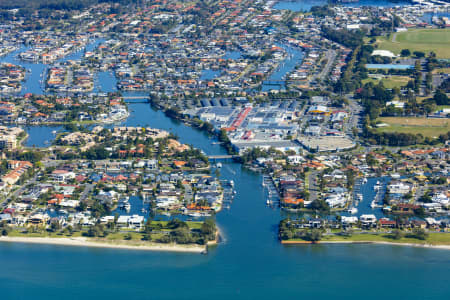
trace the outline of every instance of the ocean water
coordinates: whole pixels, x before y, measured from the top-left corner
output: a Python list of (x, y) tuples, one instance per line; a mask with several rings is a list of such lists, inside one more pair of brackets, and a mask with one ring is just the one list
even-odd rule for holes
[[(281, 0), (276, 3), (272, 8), (279, 9), (289, 10), (296, 11), (303, 11), (307, 12), (314, 6), (321, 6), (326, 5), (330, 2), (327, 0)], [(386, 0), (359, 0), (358, 2), (340, 3), (339, 5), (351, 7), (374, 6), (383, 7), (387, 7), (402, 6), (407, 5), (412, 3), (410, 1), (400, 0), (396, 1)]]
[[(224, 178), (234, 180), (237, 194), (230, 210), (224, 210), (217, 215), (217, 223), (221, 230), (224, 241), (206, 255), (88, 248), (63, 246), (0, 243), (0, 259), (2, 270), (0, 274), (0, 287), (3, 299), (121, 299), (128, 296), (138, 299), (270, 299), (274, 297), (286, 297), (324, 299), (336, 298), (359, 299), (399, 298), (404, 299), (446, 299), (450, 292), (448, 277), (450, 273), (450, 252), (445, 250), (379, 245), (320, 245), (282, 246), (275, 237), (281, 212), (266, 207), (260, 175), (244, 170), (236, 163), (224, 163), (220, 173)], [(164, 114), (142, 103), (130, 105), (132, 114), (126, 125), (147, 125), (172, 131), (179, 136), (181, 141), (202, 148), (208, 154), (225, 153), (218, 145), (211, 144), (211, 140), (203, 133), (166, 118)]]
[[(11, 243), (0, 243), (0, 281), (1, 299), (224, 299), (312, 299), (449, 299), (450, 251), (445, 250), (379, 245), (320, 245), (282, 246), (277, 239), (277, 225), (281, 217), (279, 210), (266, 207), (264, 192), (261, 185), (261, 176), (243, 169), (237, 163), (222, 163), (221, 176), (225, 179), (234, 179), (237, 194), (230, 210), (224, 210), (217, 215), (217, 223), (221, 230), (223, 242), (206, 255), (76, 247)], [(123, 124), (131, 126), (148, 126), (168, 130), (179, 136), (181, 141), (202, 149), (208, 154), (225, 154), (224, 150), (217, 145), (204, 133), (167, 118), (162, 112), (153, 110), (147, 103), (130, 104), (131, 116)], [(48, 127), (34, 127), (29, 129), (30, 137), (28, 144), (42, 145), (50, 139), (54, 128)], [(25, 90), (38, 93), (43, 90), (36, 81), (45, 67), (41, 65), (26, 65), (32, 71)], [(97, 76), (101, 91), (115, 91), (115, 82), (111, 73), (102, 73)]]

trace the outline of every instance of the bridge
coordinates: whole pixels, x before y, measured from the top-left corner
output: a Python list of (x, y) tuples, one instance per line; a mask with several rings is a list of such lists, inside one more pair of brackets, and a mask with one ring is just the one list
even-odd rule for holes
[(123, 96), (125, 102), (132, 103), (148, 103), (150, 102), (149, 97), (150, 96)]
[(232, 159), (236, 159), (241, 157), (238, 155), (209, 155), (208, 158), (209, 160), (214, 161), (223, 160), (221, 161)]
[(295, 79), (289, 79), (285, 80), (266, 80), (262, 82), (265, 85), (285, 85), (286, 83), (290, 83), (301, 82), (301, 80)]

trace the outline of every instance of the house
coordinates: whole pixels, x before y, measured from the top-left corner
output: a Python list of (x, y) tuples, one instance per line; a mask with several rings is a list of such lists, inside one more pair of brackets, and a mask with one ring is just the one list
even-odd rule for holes
[(39, 214), (35, 214), (29, 217), (28, 222), (29, 224), (34, 225), (43, 225), (49, 220), (49, 216), (45, 214), (43, 214), (37, 213)]
[(355, 216), (342, 216), (341, 218), (341, 222), (343, 226), (350, 226), (356, 224), (358, 222), (358, 218)]
[(360, 220), (363, 227), (375, 227), (376, 225), (377, 220), (375, 216), (376, 215), (370, 214), (364, 214), (360, 216)]
[(54, 170), (51, 175), (51, 176), (55, 181), (60, 182), (65, 182), (70, 179), (74, 179), (76, 175), (73, 172), (65, 170)]
[(137, 229), (141, 228), (142, 225), (143, 227), (144, 222), (144, 218), (143, 216), (135, 215), (130, 216), (122, 215), (121, 217), (120, 215), (117, 221), (117, 225), (123, 227), (133, 228)]
[(395, 228), (396, 226), (396, 221), (385, 218), (381, 218), (379, 221), (379, 226), (382, 228)]

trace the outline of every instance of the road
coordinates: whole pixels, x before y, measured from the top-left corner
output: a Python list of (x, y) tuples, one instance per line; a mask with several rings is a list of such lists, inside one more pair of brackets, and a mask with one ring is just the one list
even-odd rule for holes
[(309, 200), (312, 201), (318, 199), (318, 195), (319, 187), (317, 184), (316, 179), (317, 179), (320, 172), (318, 171), (312, 171), (308, 174), (309, 188)]
[(325, 58), (323, 59), (327, 59), (327, 62), (325, 66), (322, 70), (317, 76), (318, 79), (322, 80), (329, 74), (331, 67), (333, 64), (335, 60), (337, 54), (335, 50), (329, 49), (325, 54)]
[(80, 202), (83, 202), (88, 196), (92, 191), (95, 185), (93, 184), (86, 184), (86, 186), (79, 198)]

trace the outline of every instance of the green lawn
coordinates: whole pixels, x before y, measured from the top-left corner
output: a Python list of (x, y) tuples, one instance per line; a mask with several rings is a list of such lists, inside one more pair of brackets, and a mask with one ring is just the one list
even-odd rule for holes
[(438, 58), (450, 58), (450, 29), (411, 29), (405, 32), (396, 33), (395, 43), (393, 40), (392, 42), (393, 34), (388, 37), (378, 37), (377, 40), (378, 49), (383, 50), (389, 50), (398, 55), (402, 49), (408, 49), (412, 52), (417, 51), (421, 51), (427, 53), (434, 51)]
[(389, 234), (354, 234), (349, 237), (332, 235), (324, 236), (322, 241), (346, 241), (361, 242), (365, 241), (372, 242), (381, 242), (404, 243), (421, 244), (444, 245), (450, 245), (450, 233), (430, 233), (426, 240), (421, 240), (416, 238), (408, 237), (403, 237), (397, 240), (391, 238)]
[[(382, 78), (381, 81), (385, 87), (389, 89), (392, 89), (396, 87), (400, 88), (407, 85), (408, 81), (412, 79), (411, 78), (407, 76), (391, 76), (386, 78)], [(362, 81), (364, 85), (365, 84), (369, 82), (373, 82), (374, 84), (378, 84), (381, 80), (374, 78), (367, 78)]]
[[(429, 233), (427, 238), (425, 240), (421, 240), (414, 237), (410, 237), (406, 231), (404, 234), (405, 236), (399, 239), (393, 239), (391, 235), (387, 233), (370, 234), (370, 233), (353, 234), (350, 236), (330, 235), (326, 235), (322, 237), (321, 242), (386, 242), (394, 243), (417, 244), (445, 245), (450, 245), (450, 233), (441, 233), (435, 232)], [(306, 240), (297, 238), (295, 239), (290, 239), (289, 242), (307, 242)]]
[(404, 117), (381, 117), (376, 120), (389, 125), (390, 126), (377, 128), (377, 132), (397, 132), (402, 133), (421, 134), (426, 137), (437, 137), (441, 134), (446, 133), (450, 131), (450, 121), (444, 117), (443, 119), (437, 118), (426, 118)]

